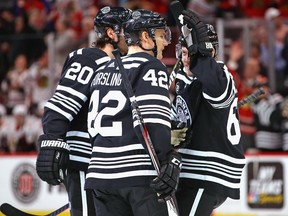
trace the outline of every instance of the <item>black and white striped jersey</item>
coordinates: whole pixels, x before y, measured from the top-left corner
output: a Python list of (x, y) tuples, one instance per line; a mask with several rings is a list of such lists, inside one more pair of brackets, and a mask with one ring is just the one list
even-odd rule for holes
[[(139, 123), (132, 114), (131, 104), (126, 92), (121, 75), (113, 59), (104, 66), (99, 69), (91, 85), (91, 96), (88, 117), (88, 130), (92, 138), (93, 147), (91, 160), (89, 166), (87, 175), (85, 188), (102, 188), (140, 186), (148, 186), (153, 178), (157, 175), (153, 166), (145, 145), (140, 142), (136, 132), (139, 127)], [(170, 113), (171, 108), (168, 87), (168, 74), (167, 69), (163, 63), (157, 59), (144, 52), (140, 52), (122, 57), (122, 62), (133, 89), (139, 108), (160, 162), (165, 160), (168, 155), (172, 150), (170, 143), (171, 132)]]
[(173, 101), (172, 110), (172, 117), (178, 117), (178, 120), (185, 121), (190, 128), (187, 132), (186, 137), (186, 147), (183, 146), (179, 148), (179, 153), (181, 153), (183, 166), (181, 171), (179, 187), (189, 187), (204, 188), (213, 194), (217, 193), (235, 199), (239, 199), (240, 193), (239, 191), (242, 172), (245, 165), (245, 158), (239, 142), (241, 136), (240, 132), (237, 107), (237, 100), (238, 102), (237, 91), (232, 76), (225, 65), (221, 62), (216, 62), (215, 59), (208, 57), (198, 57), (196, 66), (191, 69), (195, 77), (192, 82), (178, 93)]
[(91, 155), (92, 149), (89, 134), (87, 130), (87, 118), (90, 89), (90, 85), (95, 75), (95, 71), (106, 62), (110, 59), (105, 52), (97, 48), (85, 48), (83, 49), (79, 49), (70, 53), (64, 64), (59, 82), (54, 94), (48, 101), (45, 106), (44, 114), (42, 118), (43, 130), (45, 134), (51, 134), (60, 137), (66, 137), (66, 140), (70, 147), (70, 164), (74, 169), (87, 170)]
[(255, 140), (255, 145), (258, 149), (272, 151), (272, 150), (277, 151), (282, 151), (283, 146), (282, 133), (283, 128), (282, 127), (282, 122), (281, 109), (283, 98), (279, 93), (275, 93), (269, 95), (265, 98), (259, 100), (252, 104), (252, 108), (254, 116), (254, 120), (256, 129)]

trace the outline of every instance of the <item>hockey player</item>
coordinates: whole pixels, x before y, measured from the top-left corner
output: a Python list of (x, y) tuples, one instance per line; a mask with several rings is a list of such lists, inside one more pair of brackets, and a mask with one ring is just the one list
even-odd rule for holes
[(190, 56), (190, 69), (193, 74), (191, 83), (184, 88), (178, 91), (173, 103), (172, 116), (176, 117), (176, 120), (185, 121), (188, 127), (185, 139), (177, 148), (183, 159), (183, 164), (180, 175), (179, 185), (176, 196), (181, 216), (210, 216), (213, 210), (219, 206), (229, 197), (233, 199), (240, 199), (240, 181), (245, 161), (242, 149), (239, 142), (241, 136), (239, 126), (237, 106), (237, 91), (232, 76), (223, 63), (215, 60), (218, 42), (216, 33), (210, 25), (206, 26), (198, 17), (195, 13), (189, 10), (184, 10), (183, 13), (184, 22), (190, 30), (191, 35), (194, 43), (186, 46)]
[(159, 160), (162, 166), (161, 171), (158, 177), (146, 148), (141, 143), (136, 131), (139, 126), (138, 122), (131, 112), (131, 106), (117, 64), (113, 59), (98, 70), (91, 86), (91, 96), (88, 117), (88, 130), (92, 138), (93, 147), (91, 160), (89, 166), (85, 186), (86, 190), (93, 190), (97, 216), (112, 216), (123, 215), (127, 216), (168, 215), (166, 203), (157, 200), (165, 200), (173, 195), (177, 187), (181, 164), (181, 157), (175, 152), (170, 144), (170, 103), (168, 87), (168, 72), (164, 64), (160, 60), (164, 49), (168, 44), (170, 39), (165, 38), (168, 32), (165, 20), (157, 13), (147, 10), (137, 10), (132, 13), (132, 17), (123, 28), (128, 46), (128, 54), (122, 58), (122, 62), (131, 84), (143, 118), (146, 125)]
[(100, 9), (94, 20), (95, 30), (97, 34), (97, 39), (93, 48), (78, 49), (70, 53), (66, 60), (62, 70), (62, 74), (59, 83), (55, 92), (51, 99), (47, 102), (42, 120), (44, 134), (39, 137), (39, 151), (36, 164), (37, 173), (42, 180), (52, 185), (57, 185), (63, 182), (67, 190), (70, 204), (70, 212), (72, 216), (80, 216), (95, 215), (94, 205), (92, 196), (89, 191), (84, 191), (85, 176), (91, 156), (92, 148), (90, 138), (87, 129), (87, 116), (90, 93), (90, 85), (95, 75), (95, 71), (113, 56), (112, 52), (117, 46), (124, 54), (128, 49), (123, 34), (122, 24), (129, 19), (132, 11), (119, 7), (107, 7)]

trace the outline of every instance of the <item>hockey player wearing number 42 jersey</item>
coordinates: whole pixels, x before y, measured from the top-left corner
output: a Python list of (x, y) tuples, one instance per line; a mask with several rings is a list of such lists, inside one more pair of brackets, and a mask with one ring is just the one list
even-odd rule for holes
[(168, 72), (164, 64), (160, 61), (164, 48), (168, 45), (170, 37), (165, 37), (169, 32), (164, 19), (159, 14), (146, 10), (137, 10), (132, 13), (131, 19), (125, 24), (124, 29), (126, 39), (129, 50), (127, 55), (121, 58), (124, 68), (132, 87), (143, 118), (158, 158), (161, 164), (161, 169), (158, 177), (147, 149), (146, 145), (141, 142), (141, 135), (137, 134), (139, 122), (132, 113), (131, 106), (121, 74), (118, 69), (117, 62), (113, 59), (99, 69), (91, 85), (91, 96), (88, 117), (88, 129), (92, 139), (93, 147), (91, 160), (88, 169), (85, 186), (86, 190), (93, 190), (97, 216), (112, 216), (123, 215), (127, 216), (168, 215), (168, 210), (165, 202), (158, 202), (158, 199), (165, 200), (173, 195), (177, 188), (181, 162), (181, 158), (178, 153), (174, 151), (170, 143), (171, 134), (170, 111), (170, 103), (168, 87)]
[(66, 60), (62, 70), (61, 78), (54, 94), (45, 106), (44, 114), (42, 119), (44, 134), (39, 137), (39, 151), (36, 164), (37, 173), (41, 179), (49, 184), (57, 185), (63, 182), (67, 191), (70, 204), (70, 212), (71, 216), (80, 216), (95, 215), (95, 209), (92, 194), (88, 191), (84, 191), (85, 176), (91, 156), (92, 148), (90, 139), (87, 128), (87, 117), (90, 92), (90, 85), (95, 75), (95, 71), (113, 56), (112, 51), (117, 47), (125, 54), (128, 49), (123, 34), (122, 23), (126, 22), (130, 17), (131, 11), (120, 7), (103, 7), (97, 14), (94, 20), (95, 29), (97, 36), (94, 48), (89, 48), (79, 49), (70, 53)]
[[(176, 196), (181, 216), (210, 216), (213, 210), (223, 203), (227, 198), (240, 199), (240, 182), (245, 160), (242, 148), (239, 144), (240, 137), (241, 137), (238, 118), (237, 103), (237, 91), (232, 76), (225, 65), (221, 62), (215, 60), (216, 52), (218, 47), (217, 35), (212, 26), (203, 23), (194, 12), (187, 10), (183, 11), (184, 24), (187, 24), (188, 28), (196, 32), (196, 35), (192, 34), (194, 44), (189, 47), (185, 44), (188, 50), (190, 57), (190, 71), (194, 74), (190, 78), (182, 76), (184, 84), (180, 85), (176, 84), (177, 93), (172, 107), (172, 119), (179, 121), (184, 121), (188, 128), (185, 139), (176, 147), (181, 155), (183, 164), (181, 169), (179, 185)], [(177, 89), (177, 86), (185, 86), (181, 89)]]

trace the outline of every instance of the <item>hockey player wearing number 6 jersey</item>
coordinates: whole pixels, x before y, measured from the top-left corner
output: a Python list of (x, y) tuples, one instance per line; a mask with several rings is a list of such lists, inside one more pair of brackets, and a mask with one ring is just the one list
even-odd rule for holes
[(181, 155), (183, 164), (181, 169), (179, 185), (176, 196), (181, 216), (210, 216), (213, 210), (219, 206), (229, 197), (233, 199), (240, 199), (240, 182), (243, 169), (245, 165), (245, 159), (242, 148), (239, 144), (241, 135), (240, 133), (237, 106), (237, 91), (232, 76), (225, 65), (221, 62), (215, 60), (218, 46), (217, 34), (211, 25), (205, 25), (194, 12), (185, 9), (183, 12), (184, 23), (196, 33), (192, 35), (194, 44), (188, 47), (184, 44), (187, 48), (190, 56), (190, 66), (193, 76), (179, 81), (187, 84), (177, 85), (186, 87), (178, 89), (172, 107), (172, 117), (176, 120), (185, 122), (188, 128), (185, 139), (176, 147)]
[(90, 92), (90, 85), (95, 75), (95, 71), (113, 56), (112, 52), (117, 46), (124, 54), (128, 49), (123, 35), (122, 24), (130, 18), (131, 11), (121, 7), (104, 7), (99, 11), (94, 20), (95, 29), (97, 36), (94, 48), (85, 48), (76, 50), (70, 53), (66, 60), (62, 70), (61, 78), (54, 94), (45, 106), (45, 111), (42, 119), (44, 134), (39, 137), (39, 151), (36, 164), (37, 173), (42, 180), (52, 185), (57, 185), (63, 182), (67, 191), (70, 204), (70, 212), (71, 216), (80, 216), (95, 215), (95, 211), (92, 194), (88, 191), (84, 191), (85, 176), (91, 156), (92, 149), (90, 139), (87, 128), (87, 117)]
[(170, 111), (170, 103), (168, 87), (168, 74), (167, 69), (161, 61), (163, 51), (170, 41), (169, 32), (164, 19), (157, 13), (147, 10), (137, 10), (132, 13), (131, 19), (123, 26), (128, 47), (128, 54), (121, 59), (124, 67), (133, 90), (146, 126), (157, 155), (162, 167), (158, 177), (146, 147), (141, 142), (137, 133), (138, 121), (132, 114), (131, 105), (120, 73), (117, 64), (113, 59), (99, 69), (91, 85), (91, 96), (88, 117), (88, 129), (92, 139), (93, 147), (91, 160), (88, 169), (85, 186), (86, 190), (93, 190), (97, 216), (112, 216), (123, 215), (127, 216), (168, 215), (167, 207), (165, 202), (158, 202), (158, 199), (165, 200), (174, 194), (177, 187), (181, 164), (181, 158), (178, 153), (174, 151), (170, 143), (171, 132)]

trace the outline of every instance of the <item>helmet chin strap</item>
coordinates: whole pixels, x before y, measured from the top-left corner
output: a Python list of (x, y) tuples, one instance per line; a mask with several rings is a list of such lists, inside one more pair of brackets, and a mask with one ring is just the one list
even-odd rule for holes
[(146, 51), (152, 51), (155, 58), (156, 56), (157, 58), (157, 45), (155, 39), (154, 38), (152, 39), (155, 45), (152, 49), (147, 49), (143, 47), (141, 43), (139, 43), (139, 47), (142, 49)]

